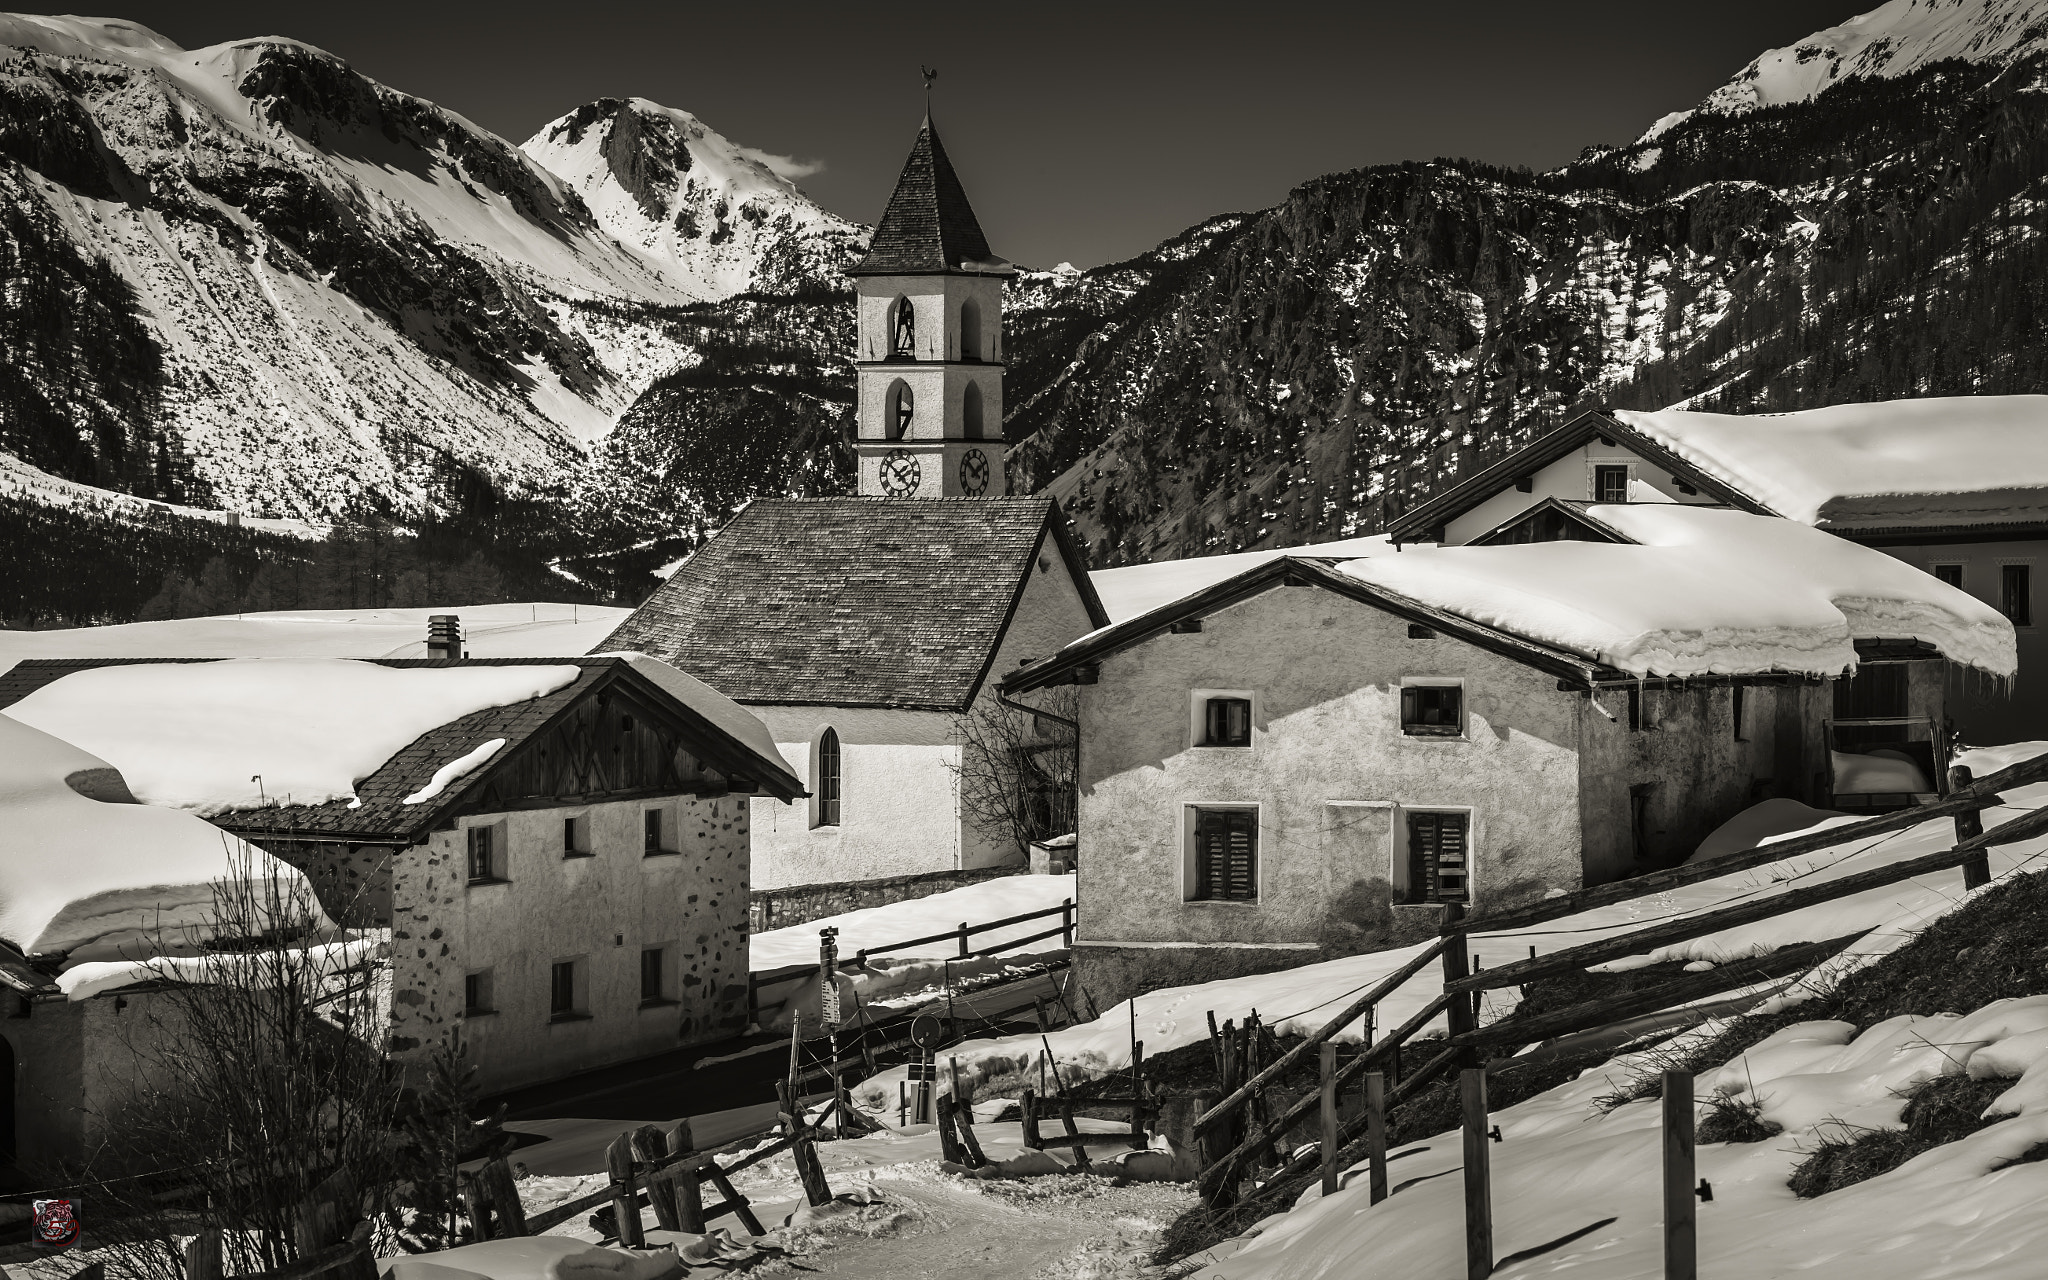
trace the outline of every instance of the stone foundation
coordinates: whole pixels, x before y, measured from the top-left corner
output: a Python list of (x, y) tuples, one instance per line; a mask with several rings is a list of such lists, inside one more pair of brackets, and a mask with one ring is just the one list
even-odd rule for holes
[(1026, 867), (1021, 863), (1000, 866), (942, 871), (839, 883), (816, 883), (750, 892), (750, 929), (755, 933), (806, 923), (847, 912), (912, 900), (996, 878), (1026, 873)]

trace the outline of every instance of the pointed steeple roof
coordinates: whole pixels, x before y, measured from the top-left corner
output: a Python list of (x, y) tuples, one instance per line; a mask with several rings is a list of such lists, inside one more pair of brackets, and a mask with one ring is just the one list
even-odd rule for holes
[(868, 255), (848, 273), (855, 276), (958, 273), (981, 274), (1013, 274), (1014, 267), (993, 255), (931, 120), (927, 116), (873, 238)]

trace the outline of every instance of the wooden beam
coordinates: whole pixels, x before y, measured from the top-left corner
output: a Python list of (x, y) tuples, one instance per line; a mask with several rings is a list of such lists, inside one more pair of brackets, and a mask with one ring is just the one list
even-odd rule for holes
[(1982, 855), (1981, 851), (1957, 848), (1910, 859), (1827, 882), (1660, 923), (1618, 936), (1572, 947), (1535, 959), (1523, 960), (1485, 970), (1445, 985), (1449, 991), (1482, 991), (1517, 985), (1629, 956), (1642, 955), (1658, 947), (1775, 916), (1963, 864)]
[(1511, 1018), (1452, 1037), (1451, 1044), (1468, 1046), (1527, 1044), (1690, 1002), (1704, 996), (1805, 970), (1842, 950), (1864, 934), (1860, 933), (1783, 949), (1769, 955), (1736, 962), (1683, 979), (1605, 999), (1589, 1001), (1525, 1019)]
[[(1676, 867), (1543, 900), (1530, 906), (1464, 920), (1458, 927), (1469, 932), (1508, 932), (1577, 913), (1875, 836), (1907, 829), (1928, 821), (1997, 806), (2003, 802), (1998, 792), (2048, 779), (2048, 753), (2008, 767), (1933, 803), (1807, 834), (1705, 862)], [(1989, 834), (1991, 843), (2005, 843), (2037, 833), (2041, 827), (2027, 827), (2012, 836), (1999, 836), (1999, 831), (2014, 828), (2036, 815), (2029, 814)]]

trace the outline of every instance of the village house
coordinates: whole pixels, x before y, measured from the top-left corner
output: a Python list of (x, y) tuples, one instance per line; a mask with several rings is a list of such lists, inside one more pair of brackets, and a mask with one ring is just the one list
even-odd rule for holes
[[(553, 659), (25, 661), (0, 677), (0, 710), (108, 759), (145, 803), (187, 807), (303, 871), (336, 924), (390, 932), (390, 1047), (403, 1058), (458, 1038), (484, 1091), (504, 1090), (743, 1031), (747, 1020), (750, 807), (757, 797), (778, 805), (804, 797), (756, 718), (689, 676), (641, 654)], [(183, 742), (204, 771), (238, 776), (204, 777), (165, 748)], [(263, 759), (269, 776), (243, 779)]]
[[(2048, 395), (1933, 398), (1835, 406), (1790, 414), (1730, 415), (1684, 411), (1585, 413), (1389, 523), (1395, 542), (1458, 545), (1606, 537), (1583, 516), (1587, 503), (1646, 502), (1713, 504), (1800, 521), (1898, 558), (1994, 606), (2014, 623), (2019, 647), (2020, 678), (2010, 687), (1959, 673), (1946, 708), (1963, 740), (1978, 745), (2040, 738), (2048, 721), (2048, 636), (2037, 616), (2035, 571), (2048, 548)], [(1858, 709), (1866, 716), (1903, 714), (1895, 697), (1875, 692)]]
[[(1944, 791), (1944, 673), (1959, 663), (2002, 677), (2012, 669), (2012, 628), (1994, 609), (1895, 560), (1784, 520), (1672, 504), (1594, 505), (1582, 513), (1604, 531), (1604, 542), (1398, 550), (1363, 539), (1328, 557), (1312, 546), (1271, 556), (1133, 615), (1003, 679), (1003, 693), (1029, 703), (1034, 690), (1073, 685), (1079, 691), (1081, 906), (1076, 972), (1100, 1006), (1142, 992), (1414, 942), (1435, 933), (1447, 903), (1490, 911), (1684, 861), (1720, 823), (1766, 798), (1820, 806), (1899, 807)], [(1860, 750), (1827, 745), (1838, 688), (1898, 690), (1907, 734)], [(1146, 575), (1191, 580), (1191, 561), (1101, 574), (1106, 595), (1144, 594)]]
[(859, 495), (840, 499), (757, 499), (705, 544), (601, 646), (650, 653), (696, 674), (760, 716), (811, 798), (798, 810), (756, 802), (752, 883), (759, 889), (952, 873), (1024, 863), (1020, 842), (962, 801), (961, 768), (974, 766), (962, 719), (992, 712), (995, 677), (1107, 623), (1063, 514), (1049, 498), (1008, 497), (1002, 452), (1002, 284), (1015, 270), (992, 254), (934, 128), (926, 121), (863, 261), (851, 271), (856, 283)]

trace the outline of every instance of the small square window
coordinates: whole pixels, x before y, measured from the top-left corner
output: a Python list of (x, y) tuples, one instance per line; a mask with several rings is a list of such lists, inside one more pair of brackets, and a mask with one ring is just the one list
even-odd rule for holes
[(580, 858), (593, 856), (593, 849), (590, 840), (588, 816), (576, 816), (563, 818), (562, 831), (563, 841), (562, 854), (563, 858)]
[(464, 981), (464, 1016), (477, 1016), (496, 1012), (493, 1002), (493, 975), (491, 970), (487, 969), (466, 974)]
[(475, 826), (467, 829), (466, 836), (468, 880), (472, 883), (485, 883), (503, 879), (503, 859), (497, 836), (497, 828), (493, 826)]
[(1624, 503), (1628, 501), (1629, 489), (1629, 468), (1625, 465), (1597, 465), (1594, 469), (1594, 500), (1603, 503)]
[(1464, 732), (1462, 705), (1462, 686), (1452, 685), (1409, 685), (1401, 688), (1401, 712), (1403, 733), (1409, 736), (1460, 737)]
[(1964, 564), (1958, 563), (1944, 563), (1932, 565), (1933, 575), (1940, 581), (1959, 589), (1965, 588)]
[(1248, 698), (1230, 697), (1212, 697), (1205, 700), (1204, 720), (1205, 732), (1203, 745), (1239, 747), (1251, 745), (1251, 703)]
[(2001, 566), (2001, 610), (2015, 626), (2031, 626), (2031, 566), (2027, 564), (2007, 564)]
[(1189, 901), (1256, 901), (1258, 897), (1258, 810), (1249, 808), (1220, 808), (1194, 807), (1191, 811), (1188, 888)]

